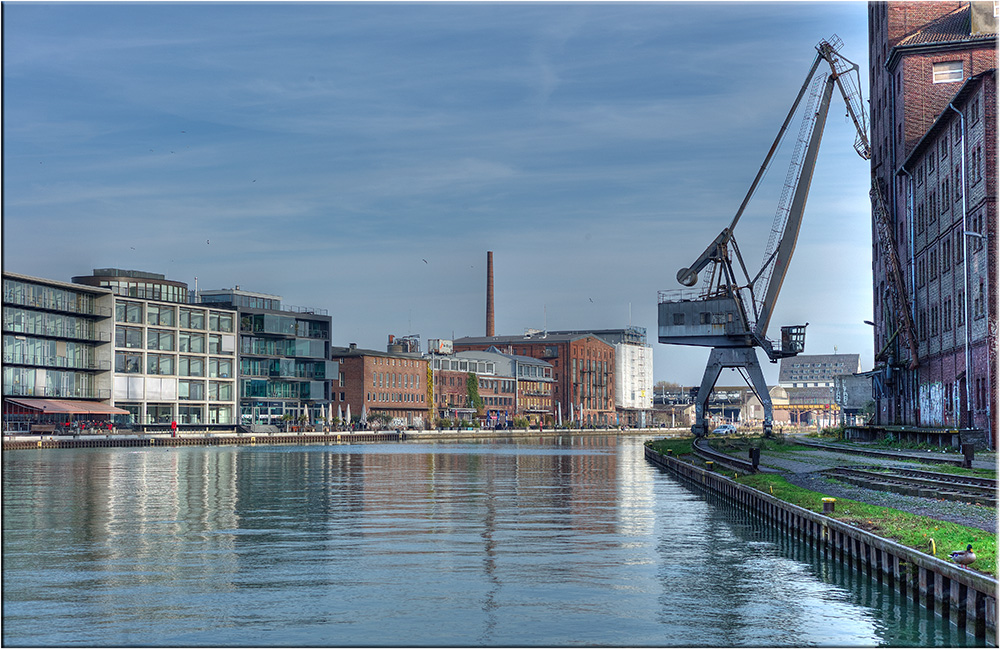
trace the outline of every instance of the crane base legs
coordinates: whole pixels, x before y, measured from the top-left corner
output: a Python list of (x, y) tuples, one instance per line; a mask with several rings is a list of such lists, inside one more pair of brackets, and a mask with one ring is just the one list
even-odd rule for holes
[(708, 399), (723, 368), (745, 368), (753, 387), (764, 408), (764, 437), (772, 437), (773, 409), (772, 404), (755, 349), (751, 347), (714, 347), (712, 351), (696, 399), (696, 416), (692, 431), (697, 436), (703, 436), (709, 432), (706, 419)]

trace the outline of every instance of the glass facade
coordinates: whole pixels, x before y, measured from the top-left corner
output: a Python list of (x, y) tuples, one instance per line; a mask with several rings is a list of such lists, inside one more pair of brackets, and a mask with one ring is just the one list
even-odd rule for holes
[(181, 425), (233, 424), (236, 407), (236, 352), (235, 313), (231, 311), (120, 299), (115, 303), (115, 367), (114, 392), (116, 405), (134, 413), (138, 424), (169, 424), (174, 421)]
[[(2, 347), (3, 351), (3, 392), (4, 396), (105, 401), (111, 398), (111, 372), (113, 364), (110, 344), (113, 334), (111, 295), (105, 291), (79, 288), (40, 278), (3, 273)], [(27, 431), (37, 417), (33, 415), (19, 415), (16, 422), (8, 418), (5, 411), (4, 430)]]

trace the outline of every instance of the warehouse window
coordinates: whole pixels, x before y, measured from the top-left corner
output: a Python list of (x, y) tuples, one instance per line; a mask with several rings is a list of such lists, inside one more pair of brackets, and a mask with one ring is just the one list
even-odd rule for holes
[(963, 77), (963, 65), (962, 61), (950, 61), (946, 62), (933, 63), (933, 83), (944, 83), (961, 81)]

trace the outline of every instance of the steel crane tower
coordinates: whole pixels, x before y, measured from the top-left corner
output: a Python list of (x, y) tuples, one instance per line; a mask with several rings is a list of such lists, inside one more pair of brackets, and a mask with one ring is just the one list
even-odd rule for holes
[[(694, 293), (682, 291), (660, 292), (658, 307), (658, 338), (660, 343), (710, 347), (712, 351), (696, 399), (696, 419), (691, 431), (698, 437), (707, 433), (706, 410), (708, 399), (722, 369), (735, 367), (748, 381), (764, 407), (764, 435), (772, 435), (773, 409), (756, 351), (759, 346), (772, 362), (804, 352), (806, 325), (782, 326), (780, 346), (766, 337), (767, 329), (795, 247), (833, 91), (837, 86), (847, 105), (847, 111), (859, 132), (854, 147), (863, 158), (870, 158), (865, 114), (861, 106), (859, 67), (838, 53), (843, 43), (835, 36), (819, 43), (810, 70), (744, 199), (731, 222), (690, 266), (679, 270), (675, 278), (684, 287), (694, 287), (700, 273), (710, 267), (710, 272), (701, 290)], [(761, 268), (751, 278), (734, 236), (736, 226), (771, 162), (793, 118), (805, 98), (803, 117), (798, 140)], [(732, 256), (736, 259), (741, 275), (737, 275)]]

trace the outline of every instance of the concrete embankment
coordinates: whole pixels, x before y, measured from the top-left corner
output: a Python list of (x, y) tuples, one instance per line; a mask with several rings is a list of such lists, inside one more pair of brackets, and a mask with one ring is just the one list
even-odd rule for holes
[(291, 445), (317, 445), (407, 441), (458, 441), (478, 439), (528, 439), (561, 435), (589, 436), (600, 435), (655, 435), (659, 437), (687, 434), (687, 429), (521, 429), (496, 431), (488, 429), (452, 429), (448, 430), (406, 431), (374, 431), (302, 433), (183, 433), (175, 437), (168, 434), (107, 434), (70, 436), (48, 435), (4, 435), (3, 450), (110, 447), (262, 445), (272, 444)]
[(354, 432), (302, 433), (252, 434), (216, 433), (172, 435), (130, 435), (122, 434), (66, 436), (4, 436), (3, 450), (53, 449), (62, 448), (211, 446), (240, 445), (321, 445), (372, 442), (393, 442), (405, 439), (405, 434), (395, 431), (380, 432), (370, 431)]
[(998, 580), (952, 564), (818, 513), (790, 504), (721, 475), (661, 454), (646, 445), (644, 454), (648, 460), (699, 487), (786, 530), (791, 536), (811, 545), (824, 556), (852, 567), (905, 596), (934, 610), (946, 619), (986, 640), (989, 645), (996, 645), (997, 595)]

